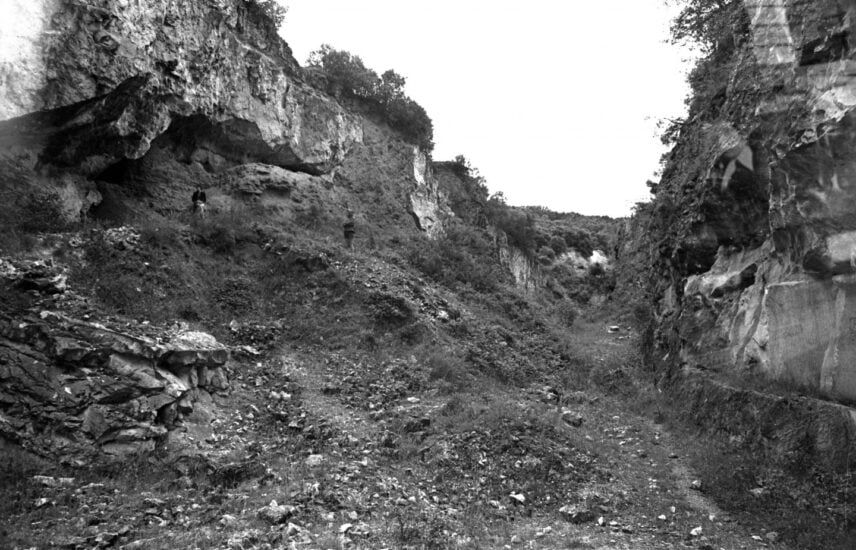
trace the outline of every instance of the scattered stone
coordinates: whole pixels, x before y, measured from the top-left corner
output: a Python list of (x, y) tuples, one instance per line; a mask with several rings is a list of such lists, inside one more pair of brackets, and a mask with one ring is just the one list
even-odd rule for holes
[(767, 489), (759, 487), (760, 488), (756, 488), (749, 491), (751, 494), (757, 498), (760, 498), (767, 494)]
[(699, 526), (694, 528), (690, 531), (690, 535), (693, 537), (700, 537), (702, 534), (703, 530), (701, 526)]
[(584, 423), (584, 418), (580, 415), (571, 411), (564, 411), (562, 415), (562, 420), (567, 424), (574, 427), (579, 427)]
[(95, 542), (98, 548), (105, 548), (111, 546), (118, 540), (120, 536), (118, 532), (102, 532), (95, 536)]
[(307, 457), (306, 461), (306, 465), (311, 468), (321, 466), (324, 462), (324, 456), (319, 454), (312, 454)]
[(321, 390), (322, 395), (337, 395), (341, 393), (342, 389), (341, 387), (334, 384), (326, 384)]
[(272, 500), (269, 505), (260, 509), (257, 514), (259, 518), (270, 524), (275, 525), (285, 523), (295, 513), (296, 509), (294, 506), (284, 505), (278, 505), (276, 500)]
[(220, 518), (219, 523), (222, 527), (229, 528), (234, 527), (238, 521), (236, 517), (229, 514), (225, 514)]
[(56, 488), (57, 487), (67, 487), (73, 485), (75, 478), (65, 477), (67, 478), (57, 478), (46, 476), (37, 475), (31, 478), (34, 482), (38, 483), (46, 487)]
[(588, 508), (576, 505), (566, 505), (559, 509), (559, 511), (563, 518), (567, 521), (574, 524), (580, 524), (592, 522), (597, 518), (594, 512)]
[(779, 533), (775, 531), (770, 531), (772, 532), (768, 532), (765, 536), (769, 542), (774, 543), (778, 541), (780, 537)]
[(59, 542), (58, 543), (59, 548), (75, 550), (79, 548), (83, 548), (87, 547), (88, 541), (85, 537), (73, 537)]
[(694, 490), (700, 491), (702, 488), (702, 481), (700, 480), (693, 480), (690, 484), (690, 488)]
[(430, 418), (426, 417), (422, 417), (422, 418), (411, 420), (406, 423), (403, 429), (405, 433), (413, 433), (423, 431), (427, 429), (430, 426), (431, 422)]

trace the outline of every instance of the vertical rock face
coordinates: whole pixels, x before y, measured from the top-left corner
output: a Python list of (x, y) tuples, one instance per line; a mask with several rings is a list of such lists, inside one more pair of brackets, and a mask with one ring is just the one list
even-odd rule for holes
[(0, 22), (0, 103), (0, 121), (22, 115), (42, 108), (43, 104), (39, 97), (47, 83), (46, 48), (48, 42), (46, 38), (51, 31), (51, 16), (58, 8), (59, 0), (8, 0), (4, 5), (4, 12)]
[(428, 156), (417, 147), (413, 147), (413, 179), (415, 184), (409, 195), (410, 201), (410, 210), (419, 228), (425, 231), (432, 236), (438, 235), (442, 230), (442, 219), (450, 214), (449, 209), (445, 207), (445, 201), (441, 194), (438, 183), (430, 171), (429, 166)]
[(539, 266), (531, 257), (526, 255), (523, 251), (507, 242), (503, 235), (498, 241), (498, 251), (500, 262), (512, 275), (517, 286), (526, 290), (534, 290), (543, 284), (543, 275)]
[[(222, 148), (234, 146), (276, 164), (317, 173), (328, 172), (341, 162), (352, 144), (361, 140), (361, 122), (331, 99), (300, 82), (299, 69), (288, 48), (252, 5), (238, 0), (161, 0), (76, 3), (42, 0), (29, 4), (13, 1), (14, 20), (28, 23), (5, 39), (20, 46), (0, 64), (3, 82), (12, 83), (0, 90), (0, 104), (4, 105), (4, 118), (70, 106), (53, 123), (55, 129), (48, 147), (60, 140), (67, 142), (60, 160), (65, 166), (77, 166), (91, 173), (123, 158), (141, 158), (148, 150), (150, 143), (180, 117), (203, 116), (228, 139), (220, 139)], [(96, 159), (94, 150), (78, 150), (77, 143), (102, 132), (120, 143)], [(51, 134), (43, 116), (39, 121), (43, 132)]]
[(661, 282), (656, 288), (659, 345), (684, 366), (718, 371), (757, 372), (819, 392), (832, 399), (856, 401), (856, 255), (856, 34), (856, 3), (822, 0), (817, 2), (745, 0), (738, 8), (746, 29), (732, 37), (734, 45), (718, 68), (729, 72), (714, 95), (718, 101), (697, 105), (672, 154), (648, 217), (652, 260), (657, 264)]
[[(424, 155), (388, 129), (383, 128), (306, 83), (288, 47), (256, 5), (242, 0), (97, 0), (85, 3), (54, 0), (10, 0), (0, 34), (0, 162), (5, 172), (19, 175), (9, 183), (22, 190), (51, 185), (41, 174), (72, 173), (82, 188), (75, 194), (85, 196), (94, 179), (122, 185), (156, 199), (157, 208), (176, 209), (191, 185), (217, 185), (223, 172), (247, 163), (272, 165), (296, 173), (324, 176), (329, 183), (337, 172), (348, 182), (357, 174), (363, 180), (335, 195), (354, 206), (363, 201), (374, 204), (372, 193), (394, 197), (394, 216), (404, 224), (436, 235), (445, 209)], [(395, 171), (393, 188), (372, 188), (373, 183), (386, 178)], [(371, 143), (364, 144), (364, 127), (372, 131)], [(70, 211), (83, 202), (66, 205)]]

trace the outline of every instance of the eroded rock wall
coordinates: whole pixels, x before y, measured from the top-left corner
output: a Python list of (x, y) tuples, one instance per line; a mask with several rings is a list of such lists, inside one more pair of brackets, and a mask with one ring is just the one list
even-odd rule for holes
[[(121, 158), (139, 158), (146, 153), (152, 140), (165, 131), (176, 117), (202, 115), (243, 147), (269, 157), (271, 163), (298, 167), (317, 172), (327, 172), (340, 162), (352, 144), (361, 140), (361, 123), (338, 104), (300, 81), (299, 70), (288, 48), (250, 5), (239, 0), (115, 2), (104, 0), (89, 3), (42, 1), (26, 7), (20, 2), (13, 2), (17, 20), (42, 22), (24, 26), (15, 39), (26, 46), (4, 60), (2, 81), (22, 83), (20, 88), (1, 90), (0, 103), (8, 106), (4, 118), (79, 104), (127, 90), (125, 96), (77, 109), (60, 122), (66, 141), (71, 130), (87, 125), (87, 133), (113, 130), (111, 138), (125, 142), (120, 154), (107, 154), (95, 161), (95, 153), (80, 152), (62, 157), (62, 165), (78, 167), (92, 173)], [(91, 128), (94, 119), (100, 124)]]
[[(163, 212), (185, 207), (192, 186), (216, 186), (223, 172), (244, 164), (266, 164), (293, 172), (320, 176), (329, 184), (347, 163), (344, 180), (353, 180), (356, 162), (363, 182), (351, 193), (341, 191), (342, 204), (317, 206), (338, 215), (348, 206), (360, 211), (359, 204), (374, 205), (372, 194), (361, 192), (394, 171), (397, 188), (369, 191), (396, 196), (394, 206), (406, 227), (437, 233), (444, 210), (424, 154), (393, 132), (307, 83), (289, 48), (255, 4), (239, 0), (166, 0), (69, 2), (57, 0), (9, 0), (0, 38), (0, 150), (6, 186), (20, 191), (51, 185), (44, 180), (62, 172), (80, 179), (82, 188), (96, 181), (127, 187)], [(373, 134), (372, 143), (364, 143), (365, 127)], [(375, 156), (364, 155), (366, 146)]]
[(757, 373), (836, 400), (856, 401), (856, 193), (856, 38), (852, 26), (856, 19), (856, 2), (825, 0), (816, 2), (747, 0), (735, 3), (734, 26), (705, 68), (723, 79), (704, 84), (667, 164), (653, 203), (645, 213), (646, 248), (658, 280), (653, 286), (657, 323), (657, 357), (673, 367), (693, 368), (738, 376)]

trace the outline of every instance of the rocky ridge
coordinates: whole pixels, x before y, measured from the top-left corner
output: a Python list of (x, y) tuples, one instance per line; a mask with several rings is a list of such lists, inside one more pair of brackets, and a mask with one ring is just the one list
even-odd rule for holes
[(3, 284), (27, 293), (17, 308), (4, 303), (0, 312), (0, 379), (2, 383), (0, 423), (3, 437), (43, 456), (59, 457), (72, 463), (97, 451), (117, 455), (154, 450), (156, 444), (187, 417), (210, 420), (210, 413), (204, 410), (211, 402), (211, 393), (228, 389), (226, 371), (231, 351), (208, 334), (189, 330), (178, 325), (166, 328), (126, 323), (118, 325), (75, 318), (64, 312), (75, 298), (65, 284), (65, 277), (50, 264), (43, 262), (14, 264), (2, 260)]
[[(689, 118), (679, 132), (651, 206), (638, 215), (637, 239), (629, 248), (654, 267), (650, 287), (655, 308), (655, 345), (650, 356), (670, 377), (699, 371), (740, 387), (759, 376), (768, 381), (753, 388), (794, 387), (807, 394), (847, 404), (856, 399), (856, 372), (853, 368), (853, 346), (854, 236), (853, 131), (853, 50), (846, 37), (852, 35), (853, 6), (844, 9), (836, 2), (747, 1), (730, 3), (720, 16), (730, 22), (714, 40), (719, 46), (695, 73), (696, 94)], [(833, 406), (837, 437), (829, 441), (824, 432), (825, 420), (794, 421), (811, 432), (806, 436), (818, 457), (845, 454), (854, 446), (854, 411)], [(772, 437), (786, 446), (797, 443), (795, 434), (783, 425)]]

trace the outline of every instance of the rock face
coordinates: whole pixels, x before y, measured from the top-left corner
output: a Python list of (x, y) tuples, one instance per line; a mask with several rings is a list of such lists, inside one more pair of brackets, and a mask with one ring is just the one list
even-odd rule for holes
[[(361, 139), (360, 122), (334, 101), (300, 82), (296, 65), (287, 47), (253, 10), (253, 6), (238, 0), (212, 1), (173, 1), (64, 3), (47, 0), (28, 3), (13, 1), (19, 20), (37, 20), (12, 35), (14, 40), (28, 47), (19, 49), (17, 58), (3, 60), (4, 81), (20, 83), (17, 89), (4, 89), (0, 101), (5, 107), (4, 118), (70, 106), (54, 124), (60, 136), (50, 141), (44, 154), (48, 162), (77, 167), (90, 175), (123, 158), (141, 158), (148, 150), (150, 143), (175, 121), (199, 115), (214, 127), (209, 129), (218, 149), (226, 151), (236, 143), (277, 165), (298, 167), (316, 173), (327, 172), (342, 161), (350, 146)], [(101, 151), (106, 143), (90, 143), (93, 135), (110, 142), (111, 150)], [(58, 156), (50, 148), (63, 147)]]
[[(96, 323), (74, 319), (58, 312), (45, 310), (25, 314), (2, 307), (0, 316), (0, 436), (41, 454), (53, 455), (61, 451), (66, 458), (98, 449), (109, 454), (120, 454), (153, 449), (156, 442), (193, 410), (197, 401), (210, 402), (210, 393), (228, 388), (224, 367), (229, 359), (229, 351), (208, 334), (179, 330), (159, 330), (156, 336), (115, 329)], [(4, 261), (2, 275), (4, 283), (43, 294), (65, 293), (65, 276), (43, 264), (16, 266)]]
[(526, 254), (519, 248), (508, 243), (507, 237), (502, 232), (497, 232), (496, 240), (497, 246), (497, 252), (500, 262), (512, 275), (517, 286), (526, 290), (533, 290), (541, 286), (544, 280), (540, 267), (535, 260)]
[(856, 145), (856, 53), (851, 40), (856, 7), (852, 2), (745, 1), (735, 4), (735, 16), (746, 24), (724, 38), (717, 58), (706, 61), (707, 70), (727, 73), (720, 84), (710, 82), (700, 91), (686, 127), (682, 130), (649, 210), (643, 213), (645, 241), (635, 249), (645, 251), (660, 280), (654, 287), (657, 358), (665, 357), (670, 367), (736, 374), (757, 373), (838, 401), (856, 401), (856, 157), (853, 152)]
[[(101, 197), (88, 192), (96, 186), (118, 185), (150, 200), (156, 209), (169, 212), (186, 205), (189, 189), (196, 185), (211, 188), (223, 181), (222, 173), (245, 164), (264, 164), (298, 174), (324, 177), (328, 184), (340, 173), (343, 187), (335, 196), (342, 203), (326, 207), (337, 214), (360, 203), (373, 204), (372, 192), (396, 197), (394, 207), (404, 223), (435, 235), (439, 231), (444, 210), (425, 156), (395, 134), (307, 83), (289, 48), (255, 3), (238, 0), (170, 0), (69, 2), (10, 0), (0, 36), (0, 165), (18, 192), (41, 188), (58, 190), (58, 174), (75, 184), (76, 200), (62, 204), (71, 220)], [(398, 174), (392, 194), (378, 182), (391, 172)], [(373, 134), (368, 143), (364, 136), (364, 127)], [(363, 153), (368, 148), (375, 154), (368, 159)]]

